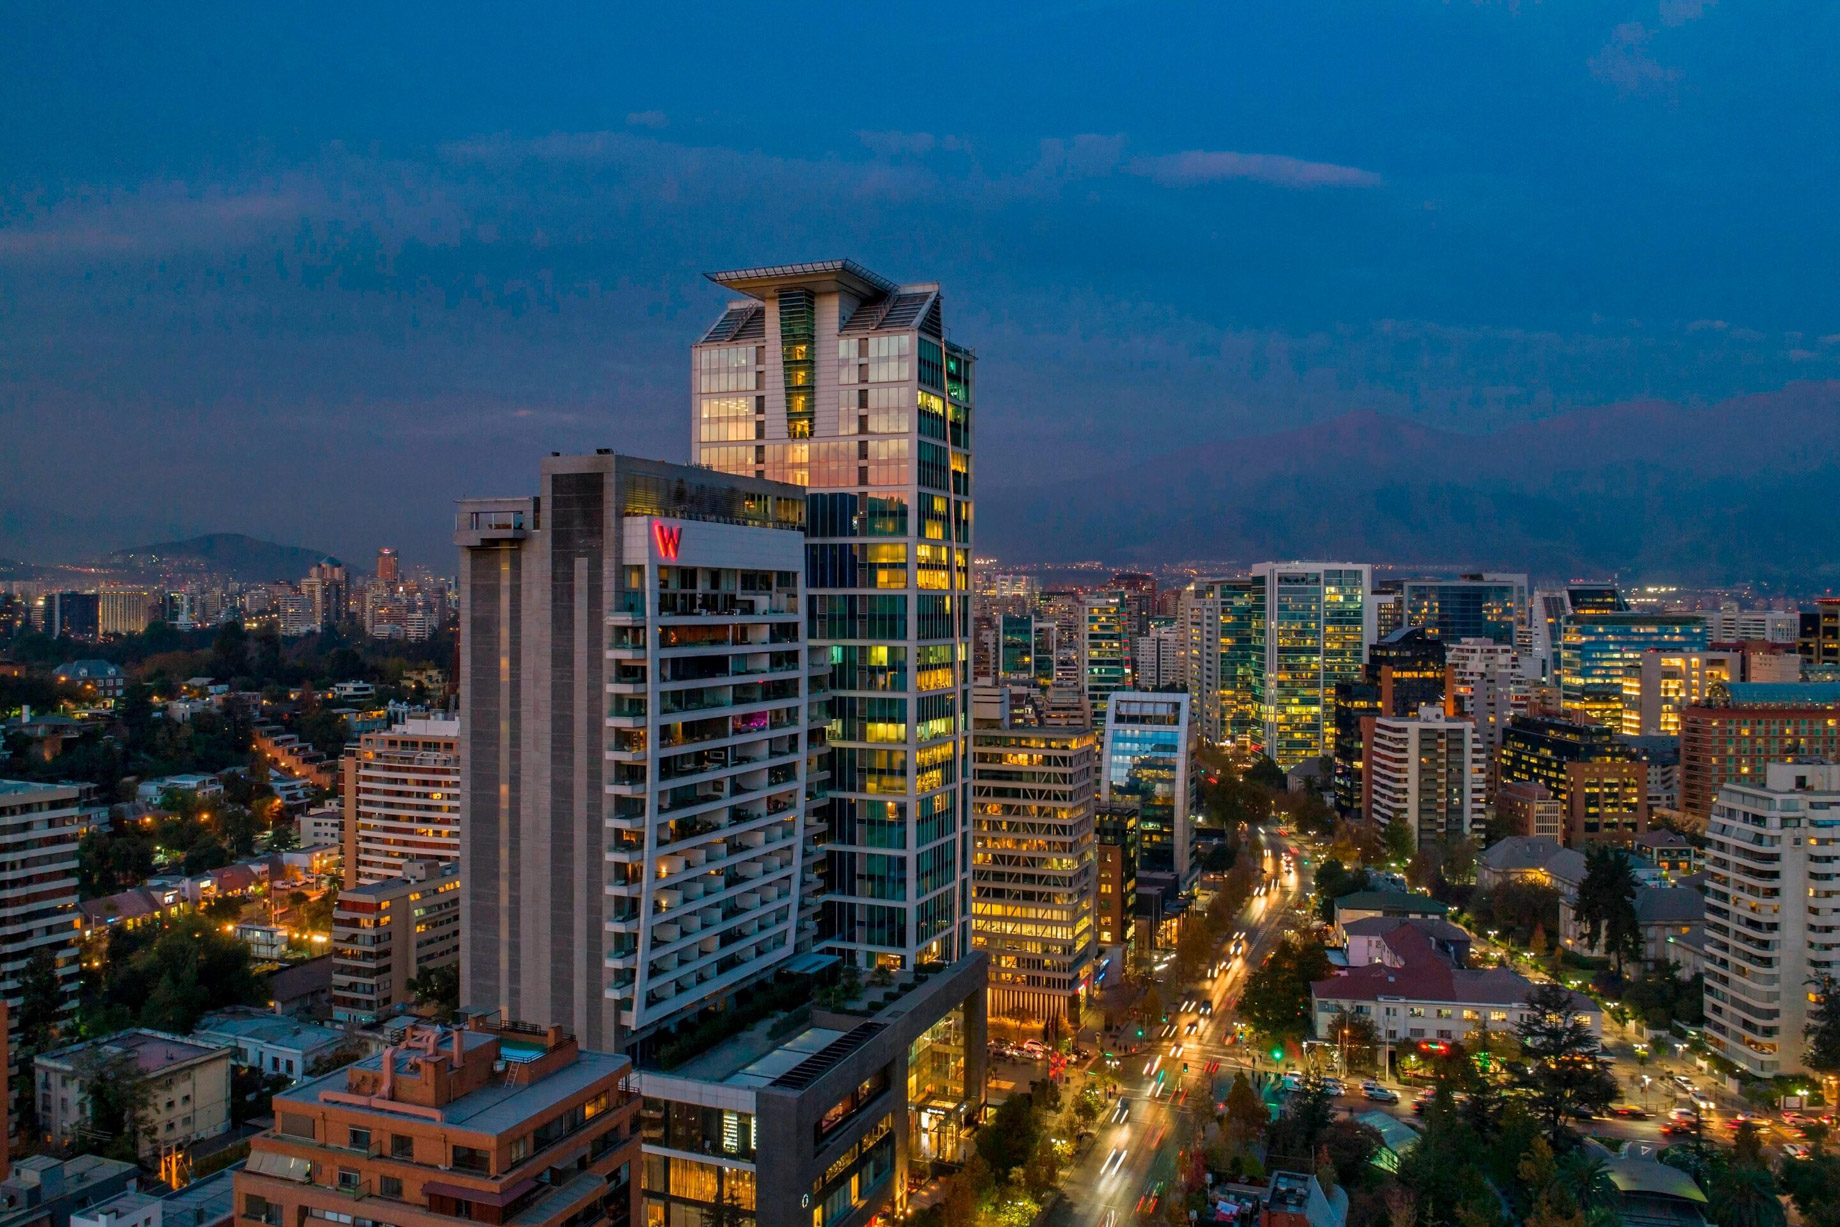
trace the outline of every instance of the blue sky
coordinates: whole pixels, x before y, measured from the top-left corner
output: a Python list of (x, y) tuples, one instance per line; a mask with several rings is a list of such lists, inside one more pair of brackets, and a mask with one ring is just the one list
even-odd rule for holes
[(1106, 465), (1371, 409), (1465, 432), (1643, 395), (1698, 402), (1840, 373), (1840, 230), (1835, 224), (1840, 9), (1762, 2), (1285, 3), (538, 7), (318, 6), (309, 17), (209, 7), (49, 8), (11, 20), (0, 64), (0, 478), (0, 556), (56, 557), (192, 531), (236, 530), (361, 556), (383, 543), (442, 566), (452, 497), (527, 490), (538, 454), (597, 446), (684, 458), (688, 345), (722, 305), (705, 269), (846, 254), (892, 277), (944, 282), (954, 336), (983, 354), (979, 481), (989, 487), (1102, 471)]

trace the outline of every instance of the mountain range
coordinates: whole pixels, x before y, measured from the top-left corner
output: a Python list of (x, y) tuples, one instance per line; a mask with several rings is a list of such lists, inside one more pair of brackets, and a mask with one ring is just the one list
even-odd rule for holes
[(100, 568), (145, 573), (199, 572), (227, 576), (242, 582), (296, 580), (305, 575), (313, 565), (328, 557), (324, 552), (265, 541), (238, 533), (213, 533), (187, 539), (117, 550), (95, 561)]
[(1548, 576), (1617, 574), (1702, 583), (1759, 582), (1806, 587), (1840, 583), (1840, 550), (1832, 533), (1840, 487), (1840, 382), (1803, 384), (1697, 407), (1648, 400), (1580, 410), (1477, 436), (1450, 432), (1371, 412), (1354, 412), (1324, 423), (1231, 441), (1206, 443), (1098, 478), (981, 492), (978, 552), (1018, 563), (1097, 559), (1150, 563), (1197, 557), (1239, 559), (1326, 557), (1510, 569)]

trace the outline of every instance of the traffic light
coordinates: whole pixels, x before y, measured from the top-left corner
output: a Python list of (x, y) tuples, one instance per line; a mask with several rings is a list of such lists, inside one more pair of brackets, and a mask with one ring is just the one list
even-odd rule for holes
[(1187, 1062), (1182, 1062), (1182, 1072), (1186, 1074), (1188, 1071), (1189, 1067)]
[(1144, 1037), (1144, 1030), (1141, 1026), (1136, 1029), (1136, 1036), (1140, 1039)]
[(1270, 1052), (1271, 1058), (1275, 1061), (1282, 1060), (1284, 1053), (1283, 1045), (1279, 1045), (1274, 1045)]

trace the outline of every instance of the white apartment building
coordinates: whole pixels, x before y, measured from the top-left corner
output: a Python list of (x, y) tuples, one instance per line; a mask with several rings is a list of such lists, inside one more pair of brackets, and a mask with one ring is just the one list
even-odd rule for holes
[(67, 1003), (75, 998), (79, 968), (77, 944), (81, 925), (77, 891), (77, 851), (83, 820), (77, 787), (0, 780), (0, 994), (7, 1006), (6, 1053), (17, 1054), (24, 978), (28, 964), (40, 950), (50, 950)]
[(1140, 689), (1154, 691), (1171, 691), (1185, 688), (1186, 682), (1186, 643), (1182, 628), (1173, 625), (1152, 627), (1146, 635), (1135, 637), (1132, 653), (1135, 686)]
[(349, 885), (377, 883), (400, 876), (406, 863), (413, 860), (455, 861), (460, 855), (461, 766), (459, 750), (460, 724), (459, 717), (438, 714), (403, 718), (389, 728), (363, 734), (341, 762), (343, 813), (341, 840)]
[(1811, 977), (1840, 974), (1840, 765), (1816, 762), (1768, 763), (1761, 784), (1726, 784), (1720, 790), (1709, 817), (1705, 917), (1705, 1039), (1716, 1050), (1751, 1073), (1763, 1077), (1808, 1072), (1803, 1059)]
[(1426, 705), (1416, 717), (1380, 717), (1374, 721), (1364, 780), (1367, 819), (1385, 827), (1402, 824), (1411, 832), (1415, 846), (1439, 843), (1483, 828), (1486, 787), (1486, 760), (1475, 725), (1466, 719), (1446, 717), (1440, 707)]
[[(545, 458), (537, 498), (462, 501), (457, 539), (462, 548), (463, 929), (462, 1000), (499, 1007), (507, 1017), (555, 1020), (609, 1051), (705, 1007), (810, 948), (817, 930), (806, 827), (810, 670), (805, 643), (805, 491), (794, 486), (610, 454)], [(898, 793), (907, 779), (907, 705), (886, 699), (831, 712), (836, 736), (886, 747), (852, 766), (848, 787), (879, 798), (836, 818), (848, 843), (863, 845), (841, 887), (883, 901), (898, 923), (916, 893), (902, 845), (911, 815)], [(907, 656), (865, 646), (846, 657), (861, 689), (907, 684)]]

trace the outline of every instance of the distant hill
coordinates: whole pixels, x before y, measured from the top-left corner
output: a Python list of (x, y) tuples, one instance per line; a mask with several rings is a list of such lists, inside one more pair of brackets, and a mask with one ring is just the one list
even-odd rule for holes
[(1053, 562), (1087, 558), (1152, 562), (1194, 557), (1256, 559), (1329, 556), (1402, 563), (1448, 562), (1557, 575), (1614, 573), (1712, 583), (1751, 580), (1818, 587), (1840, 586), (1840, 550), (1827, 526), (1840, 499), (1840, 383), (1819, 383), (1697, 407), (1647, 401), (1583, 410), (1484, 435), (1453, 434), (1367, 411), (1261, 437), (1203, 444), (1125, 471), (1054, 484), (982, 492), (978, 548), (1007, 560)]
[(106, 568), (145, 572), (195, 571), (229, 576), (241, 582), (261, 582), (281, 579), (294, 580), (306, 574), (308, 569), (328, 556), (322, 551), (273, 543), (237, 533), (215, 533), (181, 540), (117, 550), (96, 561)]

